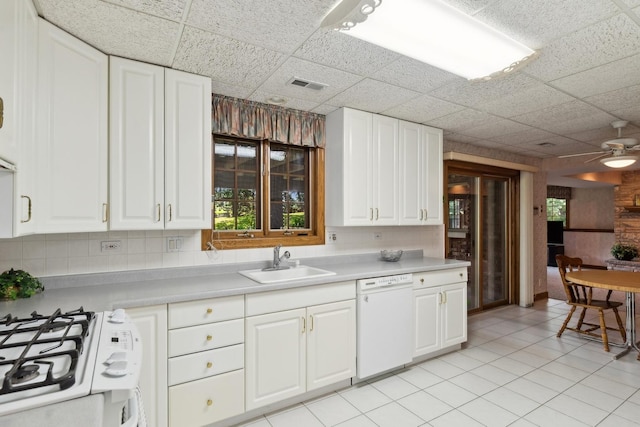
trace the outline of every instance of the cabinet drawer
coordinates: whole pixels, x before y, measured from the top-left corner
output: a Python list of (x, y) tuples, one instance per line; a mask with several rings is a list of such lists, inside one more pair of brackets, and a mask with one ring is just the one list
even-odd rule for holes
[(207, 425), (216, 421), (234, 416), (244, 412), (244, 370), (239, 370), (175, 386), (169, 387), (169, 426), (174, 427)]
[(168, 328), (172, 329), (209, 323), (214, 322), (240, 318), (244, 317), (244, 295), (235, 296), (168, 304)]
[(196, 352), (204, 351), (226, 346), (243, 343), (244, 341), (244, 319), (238, 319), (229, 321), (196, 326), (186, 328), (170, 330), (168, 333), (168, 353), (169, 357), (173, 357)]
[(414, 274), (414, 288), (418, 288), (438, 286), (462, 282), (466, 282), (468, 278), (467, 273), (467, 267), (459, 268), (444, 270), (424, 272)]
[(244, 368), (244, 345), (240, 344), (197, 353), (177, 357), (169, 359), (168, 364), (168, 385), (171, 386), (223, 373)]

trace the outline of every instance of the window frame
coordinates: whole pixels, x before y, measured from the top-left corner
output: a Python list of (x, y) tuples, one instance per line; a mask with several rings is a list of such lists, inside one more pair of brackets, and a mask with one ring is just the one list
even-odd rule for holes
[[(555, 197), (546, 197), (546, 215), (548, 221), (555, 221), (564, 220), (564, 228), (565, 230), (570, 227), (569, 216), (569, 207), (570, 199), (562, 197), (561, 198)], [(565, 213), (564, 218), (560, 217), (553, 216), (549, 216), (549, 208), (551, 201), (551, 199), (556, 200), (565, 200)]]
[[(277, 142), (266, 140), (243, 138), (221, 134), (220, 137), (240, 141), (250, 141), (258, 143), (261, 157), (260, 162), (261, 189), (262, 229), (243, 233), (239, 230), (213, 230), (213, 224), (214, 218), (212, 214), (212, 228), (201, 230), (201, 247), (202, 251), (211, 250), (211, 245), (218, 250), (274, 247), (279, 244), (286, 246), (296, 246), (321, 245), (325, 244), (325, 150), (320, 147), (304, 147), (309, 149), (309, 187), (311, 191), (309, 212), (310, 218), (308, 229), (269, 230), (270, 220), (269, 212), (270, 204), (270, 163), (269, 159), (270, 145)], [(211, 209), (214, 210), (213, 194), (215, 171), (213, 164), (211, 178), (212, 186)], [(212, 137), (212, 154), (215, 150), (215, 141)], [(210, 161), (214, 161), (213, 153)]]

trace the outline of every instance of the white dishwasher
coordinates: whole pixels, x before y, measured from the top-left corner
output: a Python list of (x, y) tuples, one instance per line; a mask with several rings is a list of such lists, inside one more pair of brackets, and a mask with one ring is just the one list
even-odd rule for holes
[(413, 319), (413, 281), (412, 274), (396, 275), (357, 280), (357, 378), (363, 379), (403, 365), (412, 361)]

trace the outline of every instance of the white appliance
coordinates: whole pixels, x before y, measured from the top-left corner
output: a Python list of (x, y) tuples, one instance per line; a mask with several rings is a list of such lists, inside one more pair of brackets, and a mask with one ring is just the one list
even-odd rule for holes
[(412, 361), (413, 317), (413, 293), (412, 289), (413, 283), (412, 273), (357, 280), (357, 378), (362, 379), (396, 368)]
[(91, 425), (97, 427), (138, 426), (144, 419), (137, 388), (142, 358), (142, 345), (139, 333), (123, 310), (100, 313), (89, 312), (80, 309), (64, 313), (58, 309), (52, 315), (41, 315), (34, 312), (31, 317), (17, 318), (8, 314), (0, 319), (0, 425), (9, 427), (20, 426), (60, 425), (64, 421), (71, 425)]

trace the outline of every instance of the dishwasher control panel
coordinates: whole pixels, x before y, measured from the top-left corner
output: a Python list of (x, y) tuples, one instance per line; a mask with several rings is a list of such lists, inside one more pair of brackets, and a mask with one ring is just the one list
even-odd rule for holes
[(364, 291), (372, 289), (402, 285), (409, 284), (413, 284), (413, 278), (411, 273), (407, 273), (405, 274), (395, 275), (378, 277), (366, 279), (361, 279), (357, 280), (357, 287), (358, 291)]

